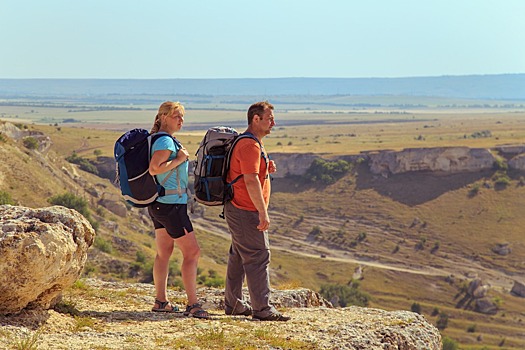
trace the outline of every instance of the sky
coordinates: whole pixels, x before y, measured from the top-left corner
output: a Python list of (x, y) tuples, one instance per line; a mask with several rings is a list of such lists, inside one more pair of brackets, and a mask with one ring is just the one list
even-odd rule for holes
[(525, 73), (525, 47), (523, 37), (525, 30), (525, 0), (298, 0), (129, 0), (0, 0), (0, 78), (86, 78), (109, 79), (236, 78), (321, 77), (361, 78), (366, 77), (406, 77), (485, 74)]

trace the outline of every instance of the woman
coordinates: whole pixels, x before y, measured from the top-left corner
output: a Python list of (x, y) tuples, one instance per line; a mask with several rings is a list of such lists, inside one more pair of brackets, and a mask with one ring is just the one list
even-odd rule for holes
[[(189, 153), (182, 145), (169, 136), (158, 138), (152, 146), (152, 155), (149, 168), (149, 173), (156, 176), (161, 184), (168, 177), (163, 186), (168, 190), (178, 189), (177, 194), (169, 194), (161, 197), (153, 204), (148, 207), (148, 211), (153, 221), (155, 229), (155, 239), (157, 252), (153, 269), (153, 275), (156, 292), (156, 299), (152, 311), (161, 312), (175, 312), (179, 309), (170, 303), (167, 297), (167, 286), (169, 262), (175, 242), (182, 252), (183, 258), (181, 269), (183, 283), (188, 299), (188, 304), (184, 315), (200, 318), (207, 318), (208, 314), (197, 300), (196, 289), (197, 266), (200, 253), (200, 249), (195, 236), (192, 225), (187, 213), (187, 204), (188, 198), (186, 191), (188, 180), (188, 165)], [(160, 105), (151, 133), (163, 132), (172, 135), (181, 129), (184, 121), (184, 107), (178, 102), (167, 101)]]

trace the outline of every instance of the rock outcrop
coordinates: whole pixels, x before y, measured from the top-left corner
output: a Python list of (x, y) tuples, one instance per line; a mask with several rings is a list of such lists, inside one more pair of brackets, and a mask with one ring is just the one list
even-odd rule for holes
[[(211, 320), (200, 320), (183, 317), (182, 313), (176, 314), (155, 313), (150, 311), (155, 293), (153, 284), (139, 283), (106, 282), (96, 279), (82, 280), (85, 292), (68, 295), (76, 305), (77, 311), (81, 316), (94, 321), (79, 331), (77, 322), (70, 314), (60, 314), (53, 310), (47, 310), (44, 315), (33, 315), (37, 319), (47, 319), (41, 328), (24, 329), (19, 325), (29, 321), (33, 311), (0, 319), (0, 348), (13, 348), (17, 341), (38, 334), (38, 346), (43, 349), (89, 349), (93, 348), (116, 349), (233, 348), (284, 348), (382, 350), (441, 350), (441, 336), (437, 328), (427, 321), (424, 316), (408, 311), (391, 311), (353, 306), (342, 308), (330, 308), (316, 293), (304, 289), (272, 291), (272, 302), (292, 318), (287, 322), (252, 322), (250, 317), (225, 315), (220, 305), (224, 297), (224, 289), (198, 288), (198, 295), (212, 315)], [(184, 300), (184, 292), (169, 289), (169, 300)]]
[(510, 169), (519, 170), (525, 170), (525, 154), (522, 154), (518, 155), (509, 160), (508, 163)]
[(272, 175), (277, 178), (281, 178), (290, 175), (304, 175), (314, 160), (320, 156), (312, 153), (272, 153), (271, 158), (276, 162), (277, 166), (277, 172)]
[(380, 174), (384, 176), (391, 174), (396, 174), (417, 171), (442, 172), (449, 173), (470, 172), (489, 169), (493, 166), (495, 159), (488, 149), (484, 149), (463, 147), (439, 147), (435, 148), (411, 148), (400, 151), (388, 151), (372, 152), (368, 153), (370, 170), (373, 174)]
[(63, 289), (73, 284), (79, 278), (87, 258), (87, 251), (94, 241), (95, 232), (87, 220), (76, 211), (59, 206), (37, 209), (7, 205), (1, 205), (0, 213), (0, 314), (16, 313), (23, 309), (46, 309), (55, 305), (59, 298)]
[(499, 243), (495, 245), (492, 249), (493, 252), (504, 256), (510, 254), (512, 250), (511, 251), (510, 243), (506, 242), (504, 243)]
[(23, 130), (19, 128), (15, 125), (11, 123), (7, 122), (2, 122), (0, 125), (0, 134), (4, 134), (10, 138), (17, 141), (24, 138), (29, 137), (33, 137), (38, 143), (38, 151), (43, 152), (47, 151), (52, 144), (50, 137), (46, 135), (42, 132), (30, 130)]
[(514, 284), (511, 291), (512, 294), (517, 296), (525, 298), (525, 283), (520, 282), (518, 281), (514, 281)]
[(499, 310), (498, 306), (494, 302), (494, 301), (487, 297), (487, 295), (490, 289), (490, 285), (484, 284), (480, 278), (476, 278), (470, 282), (467, 291), (467, 295), (470, 299), (474, 301), (474, 311), (485, 314), (492, 315), (496, 314)]

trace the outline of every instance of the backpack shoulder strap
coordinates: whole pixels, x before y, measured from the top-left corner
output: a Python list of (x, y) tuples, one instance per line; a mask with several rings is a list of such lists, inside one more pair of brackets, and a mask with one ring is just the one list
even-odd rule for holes
[[(164, 132), (160, 131), (162, 132), (158, 132), (151, 135), (151, 138), (148, 139), (149, 145), (148, 145), (150, 161), (151, 159), (151, 150), (153, 145), (155, 141), (161, 137), (162, 137), (166, 136), (171, 138), (179, 149), (182, 148), (182, 144), (174, 137), (168, 133)], [(178, 166), (177, 168), (171, 169), (167, 175), (164, 179), (160, 184), (162, 187), (165, 184), (175, 171), (177, 172), (177, 178), (178, 184), (177, 193), (180, 197), (181, 195), (180, 180), (178, 173)], [(155, 179), (158, 183), (156, 175), (154, 176)], [(166, 192), (174, 192), (170, 190)]]
[[(264, 151), (264, 147), (260, 141), (251, 133), (247, 131), (241, 134), (240, 134), (236, 141), (239, 139), (248, 137), (254, 139), (259, 145), (261, 152), (261, 156), (265, 161), (268, 166), (268, 162), (269, 162), (266, 155)], [(232, 147), (233, 149), (233, 146)]]
[[(241, 139), (246, 138), (250, 138), (256, 141), (259, 145), (261, 152), (261, 156), (265, 161), (267, 167), (268, 167), (269, 161), (264, 152), (264, 148), (260, 141), (251, 133), (249, 132), (245, 132), (241, 134), (234, 140), (234, 141), (228, 151), (226, 159), (226, 165), (224, 175), (224, 181), (226, 181), (227, 173), (229, 171), (231, 160), (232, 153), (235, 146)], [(230, 186), (237, 182), (242, 175), (239, 175), (236, 179), (232, 180), (229, 184)]]

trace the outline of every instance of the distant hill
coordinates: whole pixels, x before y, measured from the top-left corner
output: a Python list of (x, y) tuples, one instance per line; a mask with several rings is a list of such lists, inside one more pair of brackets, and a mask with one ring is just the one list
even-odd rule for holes
[(525, 74), (502, 74), (500, 75), (482, 75), (396, 78), (314, 78), (220, 79), (0, 79), (0, 98), (28, 97), (130, 95), (171, 95), (175, 94), (194, 95), (235, 95), (275, 96), (282, 95), (340, 95), (373, 96), (395, 95), (479, 99), (525, 100)]

